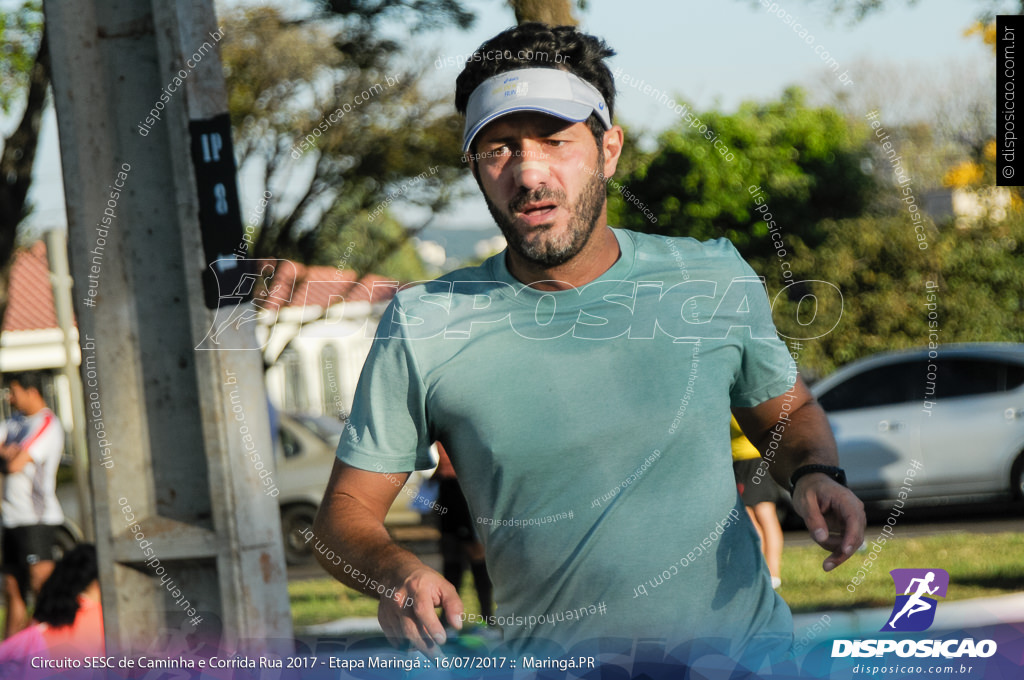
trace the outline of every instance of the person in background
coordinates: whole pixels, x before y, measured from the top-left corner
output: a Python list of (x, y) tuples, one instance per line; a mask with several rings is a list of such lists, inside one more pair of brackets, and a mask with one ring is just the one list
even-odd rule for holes
[(33, 657), (54, 658), (81, 658), (105, 655), (105, 642), (98, 576), (98, 566), (95, 547), (91, 544), (79, 544), (67, 553), (56, 565), (51, 575), (41, 587), (33, 618), (34, 623), (0, 644), (0, 677), (23, 677), (22, 672)]
[(778, 589), (781, 585), (781, 557), (784, 539), (776, 508), (776, 504), (782, 493), (780, 488), (769, 475), (764, 475), (758, 484), (753, 481), (762, 459), (759, 452), (744, 435), (734, 416), (730, 424), (733, 464), (737, 487), (751, 521), (761, 540), (761, 550), (770, 572), (773, 589)]
[(492, 584), (486, 568), (483, 546), (477, 537), (468, 505), (460, 487), (452, 464), (443, 446), (438, 442), (439, 463), (432, 479), (437, 480), (439, 484), (437, 504), (448, 511), (440, 515), (441, 549), (443, 564), (442, 571), (444, 578), (457, 587), (461, 584), (467, 561), (472, 574), (482, 616), (489, 621), (493, 614), (493, 597)]
[(27, 601), (30, 593), (36, 595), (53, 570), (52, 549), (55, 539), (55, 528), (63, 522), (64, 516), (56, 494), (56, 475), (63, 450), (65, 433), (60, 422), (44, 401), (39, 373), (14, 373), (4, 376), (10, 405), (18, 413), (0, 426), (0, 461), (5, 476), (3, 488), (2, 513), (3, 528), (2, 555), (7, 612), (4, 638), (10, 637), (28, 624)]

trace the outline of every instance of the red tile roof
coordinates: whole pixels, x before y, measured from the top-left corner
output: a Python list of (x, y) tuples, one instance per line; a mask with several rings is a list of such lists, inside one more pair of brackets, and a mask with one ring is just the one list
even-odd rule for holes
[(339, 302), (341, 298), (349, 302), (365, 301), (380, 302), (388, 302), (394, 295), (397, 285), (381, 285), (392, 280), (375, 274), (364, 275), (357, 283), (355, 272), (351, 270), (339, 270), (335, 267), (327, 266), (307, 266), (294, 262), (293, 267), (281, 267), (276, 270), (272, 285), (284, 284), (285, 290), (294, 283), (294, 290), (288, 306), (316, 305), (322, 307)]
[(58, 328), (48, 266), (45, 243), (39, 240), (27, 249), (21, 249), (16, 252), (10, 275), (8, 306), (3, 321), (2, 331), (19, 331)]
[[(391, 280), (386, 277), (370, 274), (363, 276), (357, 283), (355, 272), (351, 270), (342, 270), (329, 266), (308, 266), (288, 261), (286, 267), (278, 260), (271, 286), (282, 284), (283, 290), (294, 289), (286, 304), (290, 307), (313, 305), (324, 307), (327, 302), (335, 304), (343, 299), (350, 302), (364, 301), (387, 302), (395, 293), (395, 286), (380, 285)], [(16, 253), (11, 272), (8, 305), (2, 328), (6, 332), (58, 328), (49, 273), (45, 242), (39, 241)], [(264, 304), (265, 308), (277, 305)]]

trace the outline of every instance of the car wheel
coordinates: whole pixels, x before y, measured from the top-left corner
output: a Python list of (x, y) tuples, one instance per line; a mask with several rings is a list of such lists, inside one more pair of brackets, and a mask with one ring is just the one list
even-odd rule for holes
[(1024, 451), (1018, 457), (1012, 468), (1011, 477), (1011, 492), (1014, 500), (1024, 503)]
[(281, 510), (281, 525), (286, 564), (293, 566), (305, 565), (313, 563), (313, 544), (306, 539), (316, 516), (317, 508), (311, 505), (294, 505)]
[(57, 527), (54, 532), (54, 542), (51, 551), (55, 562), (60, 560), (65, 554), (75, 547), (77, 543), (76, 539), (68, 530), (63, 527)]

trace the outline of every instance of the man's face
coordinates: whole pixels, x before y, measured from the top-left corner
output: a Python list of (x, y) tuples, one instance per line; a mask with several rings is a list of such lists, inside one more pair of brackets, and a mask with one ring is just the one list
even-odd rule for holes
[(513, 252), (537, 266), (553, 267), (572, 259), (584, 246), (605, 213), (605, 187), (601, 175), (605, 170), (605, 158), (586, 123), (573, 123), (540, 113), (522, 112), (502, 117), (485, 127), (477, 137), (477, 165), (480, 185), (489, 209)]
[(23, 411), (26, 405), (25, 401), (28, 396), (28, 391), (15, 380), (7, 384), (7, 397), (10, 405), (14, 410)]

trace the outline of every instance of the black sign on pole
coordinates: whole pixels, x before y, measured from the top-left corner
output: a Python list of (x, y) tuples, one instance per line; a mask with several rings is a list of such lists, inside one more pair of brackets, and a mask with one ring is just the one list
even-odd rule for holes
[(225, 113), (209, 119), (190, 121), (191, 154), (198, 191), (199, 221), (205, 258), (208, 265), (202, 272), (205, 304), (211, 310), (223, 305), (236, 305), (251, 299), (251, 291), (240, 284), (250, 273), (252, 261), (235, 252), (244, 239), (239, 203), (229, 115)]

